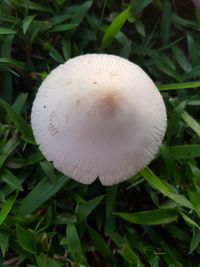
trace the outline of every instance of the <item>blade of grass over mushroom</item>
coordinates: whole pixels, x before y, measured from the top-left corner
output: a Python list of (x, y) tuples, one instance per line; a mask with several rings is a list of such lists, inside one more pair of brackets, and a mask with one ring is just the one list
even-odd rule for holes
[(51, 180), (46, 178), (45, 178), (38, 183), (28, 195), (24, 198), (19, 207), (18, 211), (18, 215), (23, 216), (24, 216), (33, 212), (34, 211), (49, 199), (54, 195), (68, 182), (69, 178), (65, 176), (62, 176), (58, 178), (56, 182), (49, 181)]
[(189, 114), (185, 111), (184, 111), (181, 116), (181, 117), (190, 128), (200, 137), (200, 124)]
[(2, 224), (8, 215), (14, 204), (16, 200), (17, 195), (15, 195), (17, 194), (13, 195), (8, 199), (5, 201), (1, 209), (0, 214), (0, 225)]
[(130, 11), (130, 7), (127, 8), (127, 9), (122, 12), (113, 20), (111, 24), (107, 29), (103, 37), (101, 47), (103, 48), (101, 49), (106, 49), (111, 43), (116, 34), (117, 34), (125, 23), (128, 17)]
[(180, 83), (168, 84), (164, 84), (158, 85), (159, 90), (162, 91), (174, 90), (185, 89), (196, 88), (200, 87), (200, 81), (196, 81), (194, 82), (190, 82)]
[(32, 144), (36, 144), (35, 143), (31, 128), (29, 124), (27, 122), (22, 116), (15, 112), (13, 108), (7, 103), (5, 101), (1, 100), (1, 104), (5, 109), (8, 115), (10, 120), (14, 123), (16, 127), (23, 135), (26, 141)]
[(160, 192), (164, 195), (175, 201), (177, 203), (185, 207), (187, 207), (191, 209), (194, 209), (193, 205), (191, 204), (189, 200), (188, 200), (182, 195), (178, 194), (176, 190), (170, 184), (170, 186), (166, 183), (165, 183), (158, 177), (147, 167), (148, 168), (146, 168), (140, 172), (140, 173), (149, 184), (152, 187)]
[(134, 213), (122, 213), (114, 212), (113, 214), (118, 216), (123, 219), (132, 223), (144, 225), (156, 225), (169, 223), (177, 220), (178, 216), (177, 210), (173, 209), (159, 209), (155, 210), (145, 211)]

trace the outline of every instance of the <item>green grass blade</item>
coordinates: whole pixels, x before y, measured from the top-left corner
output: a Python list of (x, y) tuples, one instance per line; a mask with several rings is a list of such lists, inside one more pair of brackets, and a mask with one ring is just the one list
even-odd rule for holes
[(22, 226), (17, 225), (16, 230), (16, 234), (18, 242), (22, 248), (32, 254), (36, 254), (36, 250), (35, 239), (33, 233), (28, 230), (21, 227)]
[(200, 157), (200, 146), (199, 144), (195, 145), (191, 144), (192, 145), (188, 144), (189, 145), (185, 145), (169, 146), (168, 149), (169, 149), (171, 153), (173, 153), (174, 158), (179, 160), (180, 159), (189, 159), (193, 158)]
[(52, 182), (56, 182), (56, 177), (54, 173), (54, 168), (52, 164), (50, 162), (46, 161), (40, 161), (40, 165), (46, 175)]
[(0, 57), (0, 68), (1, 66), (4, 67), (8, 67), (5, 69), (13, 67), (19, 68), (25, 70), (29, 70), (30, 68), (27, 64), (21, 61), (15, 60), (16, 59), (2, 57), (1, 59)]
[(161, 31), (160, 31), (162, 42), (163, 45), (167, 45), (169, 41), (170, 33), (171, 14), (171, 6), (170, 2), (166, 1), (164, 3), (162, 18), (161, 23)]
[(175, 201), (177, 203), (185, 207), (187, 207), (193, 209), (193, 207), (189, 200), (187, 200), (184, 196), (179, 194), (175, 190), (172, 190), (172, 186), (170, 186), (165, 183), (152, 172), (149, 168), (146, 168), (140, 172), (141, 174), (144, 178), (149, 184), (152, 187), (160, 192), (164, 195)]
[(6, 252), (8, 251), (9, 243), (9, 235), (5, 233), (0, 233), (0, 246), (3, 257), (5, 257)]
[(195, 221), (185, 214), (181, 212), (181, 215), (184, 220), (186, 223), (187, 224), (192, 227), (195, 228), (199, 229), (200, 231), (200, 227), (199, 226)]
[(37, 267), (60, 267), (60, 264), (58, 263), (54, 260), (49, 257), (49, 256), (42, 253), (40, 253), (39, 256), (36, 257)]
[(5, 101), (1, 100), (1, 104), (5, 109), (7, 113), (9, 118), (15, 125), (17, 129), (21, 132), (24, 137), (26, 141), (32, 144), (35, 144), (34, 138), (32, 132), (32, 130), (30, 126), (24, 118), (22, 118), (22, 116), (15, 112), (13, 108), (7, 103)]
[(0, 225), (2, 224), (8, 215), (14, 204), (16, 200), (16, 195), (17, 194), (13, 195), (7, 200), (6, 200), (1, 209), (0, 214)]
[(39, 150), (35, 152), (34, 152), (26, 158), (24, 160), (24, 165), (29, 166), (34, 164), (44, 159), (44, 157), (40, 151)]
[(162, 256), (164, 260), (168, 265), (170, 267), (184, 267), (183, 262), (184, 264), (184, 259), (179, 252), (175, 249), (173, 244), (171, 245), (165, 241), (163, 240), (162, 239), (159, 243), (159, 244), (165, 253), (163, 253), (164, 255)]
[(32, 15), (25, 17), (25, 19), (23, 21), (23, 26), (22, 24), (23, 32), (25, 35), (28, 30), (31, 24), (31, 23), (35, 17), (37, 15)]
[(115, 263), (114, 257), (111, 251), (108, 246), (104, 240), (101, 236), (101, 235), (97, 233), (94, 229), (89, 226), (87, 226), (88, 231), (93, 244), (97, 250), (110, 265), (113, 266), (114, 261)]
[(68, 226), (67, 224), (66, 234), (66, 238), (71, 254), (73, 259), (78, 263), (83, 263), (84, 259), (84, 257), (83, 253), (80, 239), (76, 228), (74, 224), (69, 224)]
[(99, 196), (88, 201), (84, 203), (79, 205), (77, 211), (77, 215), (79, 223), (80, 222), (86, 219), (89, 214), (96, 208), (96, 206), (100, 204), (104, 197), (104, 195), (100, 196)]
[(107, 219), (111, 213), (115, 203), (117, 194), (117, 187), (118, 189), (117, 185), (113, 185), (115, 186), (107, 187), (106, 188), (105, 204), (106, 215)]
[(17, 137), (15, 133), (4, 146), (1, 146), (0, 155), (0, 168), (4, 163), (5, 161), (16, 148), (19, 144), (19, 139), (18, 141)]
[(16, 176), (9, 170), (5, 168), (2, 168), (0, 171), (0, 176), (2, 180), (3, 181), (7, 183), (9, 185), (14, 189), (16, 189), (20, 191), (23, 191), (23, 189), (20, 182)]
[(58, 25), (54, 27), (50, 30), (50, 32), (54, 32), (67, 31), (74, 29), (79, 25), (74, 23), (70, 24), (69, 23), (67, 24)]
[(116, 212), (112, 214), (116, 215), (125, 220), (132, 223), (144, 225), (156, 225), (169, 223), (177, 220), (178, 216), (178, 214), (176, 210), (174, 209), (159, 209), (155, 210), (145, 211), (134, 213), (120, 213)]
[(193, 231), (193, 235), (191, 240), (190, 243), (190, 247), (189, 254), (190, 254), (199, 246), (200, 242), (200, 231), (199, 229), (195, 229), (195, 231)]
[(191, 202), (195, 208), (195, 211), (196, 209), (198, 215), (200, 216), (200, 200), (199, 202), (200, 196), (200, 192), (194, 188), (190, 188), (192, 189), (188, 189), (188, 195)]
[(180, 83), (166, 84), (158, 85), (159, 90), (162, 91), (176, 90), (183, 89), (197, 88), (200, 87), (200, 81), (196, 81), (194, 82), (190, 82)]
[(22, 201), (19, 207), (18, 214), (20, 216), (24, 216), (33, 212), (34, 211), (49, 199), (54, 195), (66, 184), (69, 179), (69, 178), (65, 176), (62, 176), (57, 179), (57, 181), (53, 183), (49, 179), (45, 178), (38, 183), (34, 188)]
[(131, 266), (144, 267), (144, 266), (139, 257), (127, 244), (123, 244), (121, 250), (120, 248), (119, 253), (124, 259), (128, 264), (128, 266)]
[(185, 111), (184, 111), (181, 116), (181, 117), (190, 128), (200, 137), (200, 124), (189, 114)]
[(28, 95), (27, 93), (21, 93), (21, 95), (20, 93), (14, 102), (12, 106), (13, 110), (18, 113), (21, 114), (21, 112), (22, 112), (25, 105), (27, 101)]
[(106, 49), (111, 43), (116, 34), (118, 33), (126, 21), (128, 17), (130, 11), (130, 7), (127, 8), (127, 9), (122, 12), (113, 20), (111, 24), (107, 29), (103, 37), (101, 47), (103, 48), (101, 49)]
[(0, 35), (1, 35), (15, 34), (17, 32), (13, 30), (8, 28), (2, 27), (0, 27)]

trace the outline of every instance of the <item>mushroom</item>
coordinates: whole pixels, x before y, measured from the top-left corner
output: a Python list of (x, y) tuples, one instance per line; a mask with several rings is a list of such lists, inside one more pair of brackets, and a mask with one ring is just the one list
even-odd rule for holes
[(196, 8), (196, 9), (200, 11), (200, 0), (192, 0), (193, 3)]
[(88, 54), (73, 58), (53, 70), (41, 84), (33, 104), (31, 118), (32, 129), (37, 143), (47, 160), (52, 161), (55, 167), (64, 174), (84, 184), (91, 184), (97, 177), (105, 186), (116, 184), (126, 180), (148, 165), (155, 156), (163, 139), (166, 128), (166, 109), (162, 98), (156, 86), (145, 72), (137, 65), (121, 57), (103, 54)]

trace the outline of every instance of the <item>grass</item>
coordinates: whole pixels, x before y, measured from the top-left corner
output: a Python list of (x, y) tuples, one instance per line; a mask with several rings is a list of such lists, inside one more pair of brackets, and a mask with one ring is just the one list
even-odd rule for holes
[[(200, 143), (200, 126), (199, 122), (200, 112), (200, 23), (199, 14), (190, 1), (145, 0), (125, 1), (104, 0), (84, 1), (57, 0), (53, 1), (1, 0), (0, 5), (0, 138), (0, 266), (59, 267), (113, 266), (118, 267), (200, 267), (200, 261)], [(33, 137), (29, 122), (31, 106), (38, 87), (42, 81), (51, 70), (71, 57), (87, 53), (112, 53), (129, 59), (140, 65), (153, 79), (162, 93), (168, 112), (168, 126), (165, 139), (155, 160), (146, 168), (126, 182), (110, 187), (103, 187), (98, 181), (88, 186), (80, 184), (64, 176), (45, 160), (39, 151)]]

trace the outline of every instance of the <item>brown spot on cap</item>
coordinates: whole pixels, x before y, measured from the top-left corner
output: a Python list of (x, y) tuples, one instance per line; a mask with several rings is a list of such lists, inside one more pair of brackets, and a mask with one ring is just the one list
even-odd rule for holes
[(69, 80), (66, 80), (65, 83), (67, 85), (71, 84), (73, 82)]
[(81, 101), (79, 100), (81, 99), (77, 99), (76, 101), (76, 105), (77, 109), (79, 106)]
[(114, 117), (116, 113), (120, 108), (121, 99), (121, 95), (119, 91), (111, 89), (109, 89), (105, 91), (101, 95), (99, 103), (97, 105), (97, 110), (102, 118), (105, 119)]

